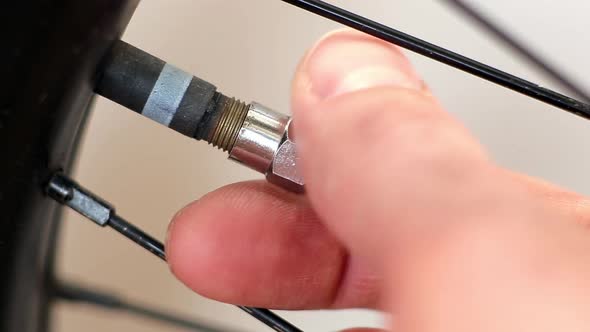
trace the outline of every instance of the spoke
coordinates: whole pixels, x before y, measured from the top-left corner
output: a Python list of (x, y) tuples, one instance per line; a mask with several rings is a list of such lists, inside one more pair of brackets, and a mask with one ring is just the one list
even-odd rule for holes
[[(58, 202), (69, 207), (102, 227), (110, 226), (115, 230), (147, 250), (162, 260), (166, 262), (165, 249), (164, 244), (141, 230), (117, 215), (114, 208), (104, 200), (92, 193), (64, 175), (58, 173), (53, 176), (46, 187), (46, 193)], [(238, 306), (238, 307), (274, 330), (278, 332), (302, 332), (302, 331), (271, 311), (266, 309)]]
[(78, 303), (91, 305), (110, 310), (115, 310), (122, 311), (142, 317), (190, 330), (206, 332), (227, 332), (227, 330), (213, 327), (182, 317), (150, 307), (129, 302), (116, 295), (93, 289), (86, 288), (77, 284), (69, 283), (59, 283), (55, 288), (55, 295), (58, 299), (74, 303)]
[(318, 15), (366, 33), (424, 56), (458, 69), (525, 95), (532, 98), (554, 106), (590, 120), (590, 105), (537, 85), (523, 79), (448, 50), (366, 18), (319, 0), (280, 0)]
[[(120, 233), (133, 241), (164, 261), (166, 261), (164, 244), (145, 233), (136, 227), (115, 214), (113, 214), (109, 220), (108, 225)], [(271, 328), (278, 332), (302, 332), (302, 331), (271, 311), (267, 309), (249, 307), (241, 306), (237, 307), (246, 312)]]
[(554, 80), (565, 88), (576, 94), (584, 100), (589, 101), (590, 97), (587, 93), (564, 74), (550, 64), (538, 54), (533, 51), (520, 42), (513, 36), (499, 26), (483, 13), (462, 0), (442, 0), (471, 19), (495, 37), (507, 45)]

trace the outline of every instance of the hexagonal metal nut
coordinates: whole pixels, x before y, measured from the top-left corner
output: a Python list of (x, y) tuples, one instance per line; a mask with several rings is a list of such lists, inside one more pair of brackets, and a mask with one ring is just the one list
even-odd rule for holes
[(277, 151), (273, 160), (271, 167), (266, 176), (268, 181), (295, 193), (305, 193), (303, 177), (297, 168), (298, 160), (296, 144), (289, 139), (286, 139), (281, 145)]

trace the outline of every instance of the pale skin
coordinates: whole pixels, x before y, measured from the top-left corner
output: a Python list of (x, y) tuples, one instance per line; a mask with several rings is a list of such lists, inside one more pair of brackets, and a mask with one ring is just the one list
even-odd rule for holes
[(585, 197), (499, 167), (470, 133), (439, 104), (399, 49), (357, 32), (342, 29), (326, 36), (307, 53), (293, 80), (292, 111), (307, 193), (304, 197), (291, 194), (262, 181), (235, 184), (216, 190), (178, 212), (171, 225), (167, 245), (172, 272), (185, 284), (199, 294), (228, 303), (277, 309), (374, 308), (397, 317), (391, 331), (416, 332), (529, 331), (586, 331), (590, 330), (590, 201)]

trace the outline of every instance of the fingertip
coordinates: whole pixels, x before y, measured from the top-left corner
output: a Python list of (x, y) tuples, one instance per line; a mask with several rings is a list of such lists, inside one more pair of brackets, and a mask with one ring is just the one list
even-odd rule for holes
[(167, 244), (167, 251), (168, 261), (172, 272), (182, 280), (191, 280), (196, 285), (203, 283), (193, 278), (200, 275), (200, 270), (210, 270), (215, 263), (213, 259), (223, 253), (215, 251), (226, 241), (239, 241), (239, 228), (243, 226), (234, 221), (238, 214), (246, 218), (257, 216), (261, 204), (268, 204), (268, 215), (273, 216), (280, 211), (287, 214), (293, 208), (289, 206), (299, 198), (261, 181), (250, 181), (226, 186), (207, 194), (200, 199), (193, 202), (184, 207), (173, 217), (168, 229)]
[(330, 303), (341, 272), (345, 251), (331, 235), (327, 233), (313, 212), (301, 197), (286, 192), (263, 182), (249, 182), (222, 188), (211, 193), (187, 207), (176, 216), (170, 230), (167, 252), (172, 272), (191, 289), (204, 296), (224, 302), (259, 307), (300, 308)]

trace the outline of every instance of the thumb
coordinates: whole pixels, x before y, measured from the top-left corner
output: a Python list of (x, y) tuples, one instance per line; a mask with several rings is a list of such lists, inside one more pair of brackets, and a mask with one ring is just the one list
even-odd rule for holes
[(590, 274), (586, 254), (590, 251), (586, 235), (577, 225), (561, 222), (553, 210), (548, 209), (521, 184), (491, 163), (479, 145), (459, 123), (443, 110), (423, 86), (407, 61), (397, 49), (365, 35), (348, 31), (341, 31), (325, 37), (309, 54), (300, 67), (294, 82), (293, 103), (295, 132), (309, 200), (326, 225), (354, 254), (362, 256), (386, 277), (382, 284), (385, 306), (397, 313), (395, 326), (404, 331), (526, 331), (584, 330), (588, 299), (584, 296)]
[[(448, 213), (454, 206), (446, 204), (449, 188), (458, 191), (457, 185), (464, 182), (465, 188), (474, 183), (481, 183), (482, 174), (491, 168), (481, 148), (462, 126), (440, 107), (398, 48), (369, 36), (349, 30), (341, 30), (324, 37), (309, 53), (300, 66), (293, 84), (293, 107), (295, 132), (308, 194), (314, 207), (330, 229), (351, 249), (367, 255), (377, 255), (391, 250), (392, 242), (399, 244), (401, 234), (411, 234), (415, 229), (403, 229), (408, 225), (420, 225), (422, 221), (438, 220), (441, 213)], [(471, 195), (467, 189), (460, 193), (466, 198)], [(438, 201), (437, 206), (423, 207)], [(391, 231), (398, 235), (392, 239)]]

